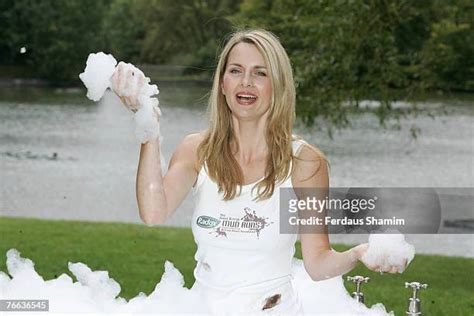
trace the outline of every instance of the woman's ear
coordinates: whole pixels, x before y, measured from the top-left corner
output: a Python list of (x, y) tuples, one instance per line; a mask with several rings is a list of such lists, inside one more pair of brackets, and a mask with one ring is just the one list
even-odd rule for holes
[(225, 96), (224, 85), (223, 86), (223, 81), (221, 81), (220, 86), (221, 91), (224, 96)]

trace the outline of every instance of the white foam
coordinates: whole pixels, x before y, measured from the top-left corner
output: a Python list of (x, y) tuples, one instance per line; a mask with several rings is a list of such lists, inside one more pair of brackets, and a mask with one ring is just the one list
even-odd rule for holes
[(85, 71), (78, 76), (83, 82), (87, 89), (87, 97), (94, 101), (99, 101), (104, 94), (106, 89), (110, 87), (110, 79), (114, 73), (117, 62), (115, 58), (110, 54), (106, 54), (102, 52), (88, 54)]
[[(161, 116), (161, 112), (157, 106), (158, 104), (152, 101), (153, 100), (159, 101), (155, 98), (144, 98), (144, 100), (142, 101), (140, 109), (136, 112), (134, 117), (135, 123), (135, 135), (141, 143), (145, 143), (150, 140), (154, 140), (161, 137), (159, 124), (157, 116)], [(156, 109), (158, 109), (158, 114)]]
[[(4, 273), (0, 273), (0, 299), (49, 299), (49, 312), (72, 313), (84, 312), (93, 313), (173, 313), (209, 314), (210, 310), (203, 302), (199, 290), (185, 288), (183, 275), (167, 260), (165, 264), (165, 271), (153, 292), (149, 295), (141, 293), (128, 301), (118, 296), (121, 289), (119, 284), (109, 276), (108, 271), (93, 271), (83, 263), (69, 263), (69, 270), (76, 277), (77, 282), (64, 273), (55, 279), (45, 281), (34, 269), (32, 260), (21, 258), (18, 251), (12, 249), (7, 252), (7, 268), (11, 278)], [(352, 299), (344, 287), (342, 278), (338, 277), (323, 281), (313, 282), (305, 271), (302, 260), (294, 259), (292, 270), (293, 279), (297, 293), (301, 299), (305, 315), (336, 313), (347, 315), (387, 315), (384, 306), (380, 303), (368, 308)]]
[[(159, 102), (157, 98), (153, 97), (159, 93), (158, 86), (150, 84), (150, 78), (145, 77), (145, 84), (139, 87), (138, 80), (141, 76), (136, 75), (128, 82), (122, 81), (119, 88), (121, 96), (128, 96), (137, 95), (137, 100), (139, 105), (139, 109), (135, 114), (135, 134), (137, 138), (142, 144), (152, 140), (160, 139), (160, 144), (162, 140), (160, 132), (160, 127), (158, 119), (161, 115), (161, 111), (158, 106)], [(106, 89), (111, 87), (111, 78), (116, 70), (117, 60), (110, 54), (105, 54), (101, 52), (89, 54), (84, 72), (79, 75), (87, 89), (87, 97), (94, 101), (99, 101), (105, 93)], [(129, 63), (123, 63), (124, 69), (131, 69), (138, 74), (145, 76), (141, 70)]]
[(414, 246), (406, 242), (404, 235), (398, 232), (393, 231), (389, 233), (370, 234), (369, 238), (369, 246), (367, 252), (362, 256), (361, 260), (366, 264), (373, 266), (379, 266), (381, 271), (389, 269), (392, 266), (397, 266), (399, 274), (403, 272), (405, 268), (405, 262), (407, 266), (413, 259), (415, 255), (415, 250)]
[(303, 266), (303, 261), (295, 258), (293, 262), (292, 272), (297, 291), (301, 299), (305, 313), (319, 315), (330, 315), (334, 314), (341, 315), (394, 315), (386, 312), (384, 305), (380, 303), (376, 304), (369, 308), (362, 304), (355, 301), (349, 294), (345, 288), (342, 277), (336, 277), (316, 282), (312, 281)]

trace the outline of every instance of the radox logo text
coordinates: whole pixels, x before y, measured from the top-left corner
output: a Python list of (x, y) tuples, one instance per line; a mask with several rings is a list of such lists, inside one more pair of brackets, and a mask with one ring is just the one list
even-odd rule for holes
[(220, 220), (209, 216), (199, 216), (196, 221), (197, 225), (203, 228), (211, 228), (215, 227), (219, 224)]

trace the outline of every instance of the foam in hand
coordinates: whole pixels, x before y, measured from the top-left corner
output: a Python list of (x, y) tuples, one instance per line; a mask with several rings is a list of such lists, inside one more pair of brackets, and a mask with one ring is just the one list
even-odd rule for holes
[(84, 72), (79, 75), (79, 77), (83, 82), (87, 89), (87, 97), (92, 100), (97, 102), (101, 99), (105, 92), (110, 86), (110, 79), (115, 71), (117, 63), (116, 59), (110, 54), (104, 54), (103, 51), (95, 54), (93, 53), (89, 54)]
[(406, 261), (406, 267), (412, 261), (415, 255), (415, 250), (414, 246), (406, 242), (403, 234), (395, 232), (388, 234), (371, 234), (369, 237), (369, 246), (366, 253), (362, 256), (361, 260), (366, 264), (373, 266), (379, 266), (381, 270), (388, 270), (391, 266), (395, 266), (399, 267), (398, 272), (401, 273), (404, 271)]
[[(138, 140), (142, 143), (157, 139), (162, 140), (159, 127), (158, 118), (161, 114), (159, 107), (159, 102), (157, 98), (153, 96), (159, 93), (157, 85), (150, 85), (150, 79), (146, 77), (146, 84), (143, 85), (138, 93), (137, 99), (139, 104), (139, 108), (135, 115), (135, 134)], [(111, 78), (116, 70), (117, 60), (110, 54), (105, 54), (101, 52), (89, 54), (84, 72), (79, 75), (87, 89), (87, 97), (94, 101), (99, 101), (104, 94), (107, 88), (111, 88)], [(121, 82), (125, 86), (120, 90), (126, 98), (126, 96), (131, 96), (138, 87), (136, 81), (130, 82)], [(144, 76), (143, 72), (131, 64), (125, 64), (129, 67), (132, 67)]]

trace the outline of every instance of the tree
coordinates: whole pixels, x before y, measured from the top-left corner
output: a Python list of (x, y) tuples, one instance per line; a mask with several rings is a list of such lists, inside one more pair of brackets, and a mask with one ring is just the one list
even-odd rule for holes
[(455, 90), (474, 91), (474, 54), (474, 33), (472, 27), (472, 23), (474, 15), (474, 6), (471, 1), (465, 0), (457, 0), (455, 5), (448, 1), (442, 0), (436, 0), (434, 4), (436, 10), (433, 15), (429, 38), (425, 42), (420, 54), (423, 61), (423, 67), (435, 84), (437, 88), (445, 90)]
[(163, 63), (169, 61), (177, 56), (188, 56), (189, 62), (195, 65), (203, 63), (212, 64), (219, 41), (232, 28), (226, 16), (237, 12), (239, 1), (223, 0), (155, 0), (151, 1), (138, 1), (137, 4), (147, 27), (146, 34), (143, 42), (141, 60), (150, 63)]
[(21, 62), (35, 70), (38, 76), (49, 80), (53, 83), (60, 84), (73, 78), (77, 78), (77, 74), (83, 69), (88, 53), (99, 50), (103, 50), (106, 46), (106, 41), (102, 33), (102, 16), (108, 5), (109, 1), (105, 0), (98, 1), (92, 0), (65, 0), (61, 1), (47, 0), (38, 1), (32, 0), (18, 0), (9, 2), (2, 15), (6, 17), (6, 28), (5, 32), (7, 35), (4, 55), (10, 56), (10, 61), (18, 63), (20, 47), (25, 47), (27, 52)]
[(114, 0), (111, 4), (104, 17), (104, 33), (107, 36), (110, 50), (117, 60), (126, 60), (133, 63), (141, 62), (141, 54), (144, 39), (146, 35), (146, 27), (141, 8), (137, 5), (138, 1), (134, 0)]
[[(232, 23), (246, 27), (262, 27), (270, 30), (278, 35), (289, 53), (294, 68), (297, 92), (297, 112), (304, 123), (308, 126), (314, 125), (316, 117), (323, 117), (328, 124), (329, 133), (333, 127), (344, 127), (350, 125), (349, 113), (359, 111), (362, 100), (377, 100), (381, 105), (372, 110), (384, 127), (389, 118), (400, 118), (407, 115), (407, 111), (393, 108), (392, 101), (410, 99), (429, 88), (434, 87), (439, 83), (433, 75), (433, 68), (426, 68), (430, 63), (434, 64), (438, 57), (426, 60), (424, 51), (432, 39), (433, 24), (436, 20), (437, 3), (430, 1), (386, 1), (364, 0), (345, 1), (277, 0), (245, 0), (241, 7), (241, 12), (232, 18)], [(456, 56), (455, 51), (449, 51), (448, 56)], [(454, 7), (446, 4), (444, 9)]]

